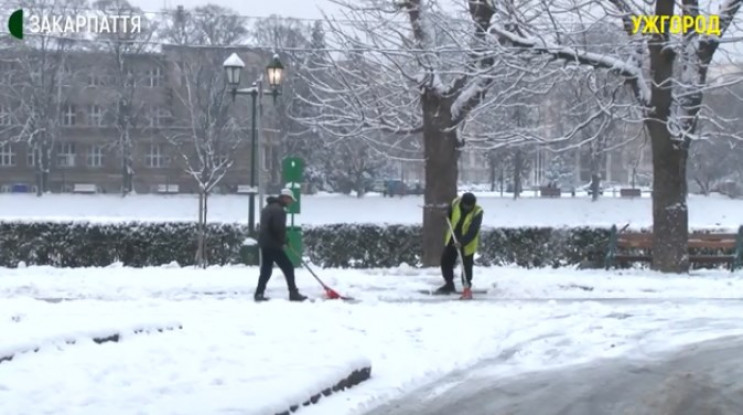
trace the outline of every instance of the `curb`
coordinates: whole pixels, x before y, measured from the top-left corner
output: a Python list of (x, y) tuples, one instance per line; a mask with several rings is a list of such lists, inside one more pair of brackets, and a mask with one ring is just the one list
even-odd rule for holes
[(306, 401), (300, 404), (291, 405), (287, 410), (274, 414), (277, 415), (288, 415), (299, 410), (301, 406), (308, 406), (312, 404), (316, 404), (321, 398), (323, 396), (329, 396), (336, 392), (340, 392), (357, 385), (367, 380), (371, 377), (371, 366), (355, 370), (354, 370), (354, 371), (334, 385), (323, 390), (313, 395)]
[[(35, 353), (41, 351), (42, 345), (31, 349), (19, 350), (12, 354), (4, 356), (0, 356), (0, 363), (12, 361), (16, 355), (26, 353)], [(95, 343), (100, 344), (110, 342), (119, 342), (122, 333), (114, 333), (110, 335), (94, 337), (92, 339)], [(153, 329), (139, 329), (133, 330), (133, 334), (139, 334), (146, 333), (170, 331), (179, 330), (183, 328), (181, 325), (177, 326)], [(80, 339), (71, 339), (62, 341), (68, 345), (75, 345)]]

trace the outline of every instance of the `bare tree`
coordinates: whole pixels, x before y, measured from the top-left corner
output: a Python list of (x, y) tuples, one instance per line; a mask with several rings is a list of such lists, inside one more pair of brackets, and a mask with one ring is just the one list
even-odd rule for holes
[[(49, 190), (49, 176), (51, 172), (54, 147), (65, 119), (63, 111), (67, 104), (65, 97), (69, 88), (73, 88), (76, 81), (76, 68), (71, 58), (76, 51), (76, 39), (81, 35), (76, 33), (51, 34), (43, 33), (30, 36), (22, 42), (17, 42), (6, 51), (13, 57), (10, 62), (16, 70), (13, 75), (13, 81), (7, 93), (13, 106), (19, 109), (16, 113), (20, 124), (10, 141), (25, 143), (31, 154), (31, 159), (36, 170), (36, 181), (37, 195), (40, 196)], [(73, 15), (86, 7), (84, 0), (21, 0), (17, 6), (32, 14)], [(70, 106), (67, 110), (74, 111)]]
[[(313, 150), (318, 144), (311, 130), (297, 122), (289, 113), (303, 113), (305, 105), (296, 97), (302, 93), (298, 90), (306, 89), (307, 85), (300, 77), (290, 75), (302, 70), (307, 61), (310, 54), (311, 42), (311, 27), (296, 19), (271, 16), (256, 21), (251, 30), (251, 37), (254, 44), (261, 49), (269, 49), (275, 52), (281, 51), (282, 59), (289, 75), (283, 81), (281, 87), (281, 98), (274, 101), (274, 111), (265, 113), (272, 119), (263, 120), (267, 124), (275, 126), (270, 137), (274, 140), (268, 144), (273, 150), (269, 152), (271, 158), (270, 183), (275, 184), (281, 184), (281, 160), (285, 157), (292, 155), (297, 156), (301, 155), (305, 161), (307, 167), (311, 167), (315, 160), (312, 159)], [(268, 132), (271, 128), (263, 128)]]
[(142, 18), (139, 31), (104, 33), (98, 34), (95, 44), (104, 60), (104, 65), (91, 69), (91, 88), (104, 87), (111, 105), (107, 109), (104, 119), (114, 127), (117, 133), (113, 138), (112, 146), (120, 158), (121, 170), (121, 195), (125, 196), (133, 190), (134, 165), (133, 160), (135, 143), (134, 132), (144, 127), (143, 114), (147, 109), (147, 99), (141, 92), (142, 78), (137, 75), (133, 67), (133, 59), (154, 52), (152, 41), (156, 31), (156, 21), (147, 19), (139, 9), (133, 6), (126, 0), (97, 0), (92, 7), (112, 15)]
[(174, 46), (167, 51), (173, 64), (174, 79), (178, 80), (174, 90), (177, 111), (174, 115), (174, 127), (165, 137), (175, 148), (183, 161), (184, 169), (196, 182), (199, 194), (199, 237), (196, 258), (196, 264), (204, 267), (208, 265), (207, 250), (207, 219), (209, 195), (225, 176), (233, 164), (235, 151), (240, 145), (244, 134), (239, 122), (234, 116), (234, 103), (221, 68), (225, 57), (234, 51), (218, 46), (233, 43), (245, 37), (247, 30), (242, 21), (235, 13), (216, 6), (208, 6), (204, 8), (196, 8), (192, 14), (180, 8), (171, 21), (165, 22), (163, 36), (174, 42), (183, 42), (182, 46)]
[[(303, 120), (307, 125), (316, 127), (328, 136), (340, 138), (357, 137), (365, 139), (382, 151), (398, 148), (404, 139), (421, 140), (425, 165), (425, 187), (423, 220), (423, 265), (430, 266), (438, 263), (445, 223), (443, 219), (445, 208), (457, 193), (458, 170), (457, 161), (464, 142), (460, 134), (462, 123), (473, 109), (480, 105), (496, 79), (510, 70), (506, 65), (495, 65), (498, 56), (487, 52), (486, 36), (495, 12), (493, 1), (477, 0), (463, 1), (464, 10), (458, 10), (455, 18), (440, 8), (435, 0), (403, 0), (390, 3), (368, 0), (361, 2), (336, 1), (353, 24), (344, 26), (328, 18), (328, 42), (330, 50), (355, 51), (363, 52), (365, 66), (364, 70), (352, 69), (331, 53), (327, 63), (304, 75), (312, 86), (309, 94), (300, 98), (319, 109), (317, 115)], [(398, 136), (391, 144), (374, 142), (372, 132)]]
[[(735, 189), (743, 184), (743, 141), (735, 138), (743, 135), (743, 119), (740, 115), (743, 108), (743, 85), (738, 84), (726, 89), (721, 89), (710, 91), (705, 98), (706, 104), (702, 111), (711, 115), (703, 115), (700, 124), (699, 133), (704, 139), (694, 145), (690, 150), (689, 163), (690, 175), (702, 194), (708, 195), (712, 192), (720, 192), (734, 196), (743, 189)], [(737, 80), (743, 81), (743, 77), (737, 74)]]
[[(559, 34), (565, 27), (558, 28), (555, 32), (545, 34), (545, 29), (525, 22), (518, 24), (516, 28), (493, 24), (489, 31), (522, 50), (549, 56), (572, 63), (611, 70), (624, 78), (643, 110), (643, 123), (649, 134), (653, 155), (653, 268), (665, 272), (686, 272), (689, 268), (688, 250), (687, 163), (690, 145), (697, 137), (697, 128), (710, 63), (742, 4), (741, 0), (725, 0), (719, 11), (719, 36), (700, 34), (690, 30), (682, 35), (672, 35), (668, 27), (660, 33), (644, 34), (636, 31), (633, 19), (643, 15), (654, 15), (667, 22), (680, 16), (694, 20), (703, 13), (697, 0), (684, 0), (677, 12), (675, 0), (657, 0), (649, 11), (643, 2), (634, 3), (628, 0), (611, 0), (607, 2), (591, 2), (579, 5), (572, 2), (544, 2), (535, 5), (537, 13), (550, 17), (560, 14), (581, 14), (594, 16), (603, 9), (602, 22), (619, 17), (626, 34), (627, 41), (617, 46), (612, 54), (591, 53), (582, 48), (562, 44)], [(511, 8), (514, 21), (524, 21), (519, 17), (525, 13)]]
[(598, 199), (602, 178), (602, 172), (606, 164), (608, 154), (625, 146), (639, 137), (637, 133), (631, 134), (626, 127), (633, 125), (630, 120), (632, 116), (633, 104), (627, 91), (620, 80), (604, 71), (590, 71), (583, 76), (571, 78), (563, 90), (563, 99), (574, 104), (560, 116), (568, 126), (582, 125), (574, 141), (564, 146), (568, 149), (577, 148), (580, 155), (587, 161), (590, 174), (590, 190), (593, 202)]

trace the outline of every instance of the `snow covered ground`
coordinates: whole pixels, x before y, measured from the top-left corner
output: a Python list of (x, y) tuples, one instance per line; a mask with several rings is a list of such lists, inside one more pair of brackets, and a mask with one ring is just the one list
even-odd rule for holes
[[(113, 195), (66, 195), (52, 194), (41, 197), (23, 194), (0, 194), (0, 220), (27, 219), (35, 220), (150, 221), (176, 220), (196, 221), (198, 205), (194, 195), (135, 195), (124, 198)], [(529, 197), (517, 200), (490, 193), (477, 193), (485, 212), (484, 224), (489, 227), (518, 226), (605, 226), (630, 224), (632, 228), (648, 226), (652, 223), (652, 207), (650, 198), (628, 199), (606, 197), (593, 202), (587, 197), (548, 199)], [(305, 195), (302, 199), (302, 213), (296, 216), (295, 224), (320, 225), (330, 223), (376, 223), (419, 224), (422, 220), (423, 197), (384, 198), (378, 195), (371, 195), (361, 198), (339, 195)], [(733, 200), (719, 195), (706, 197), (691, 195), (689, 199), (690, 225), (694, 228), (723, 228), (735, 230), (743, 223), (743, 200)], [(211, 222), (247, 222), (248, 210), (248, 197), (239, 195), (215, 195), (210, 198), (209, 215)]]
[[(68, 269), (37, 267), (0, 270), (0, 344), (13, 344), (16, 333), (31, 332), (37, 337), (56, 336), (67, 328), (81, 332), (106, 325), (123, 327), (134, 322), (181, 322), (183, 330), (122, 338), (122, 342), (97, 345), (89, 343), (46, 349), (0, 364), (0, 398), (4, 414), (63, 412), (82, 414), (177, 413), (181, 414), (228, 413), (271, 414), (273, 409), (295, 399), (352, 366), (372, 362), (372, 379), (352, 389), (320, 400), (319, 404), (300, 409), (299, 414), (359, 415), (377, 405), (456, 370), (498, 362), (494, 376), (508, 377), (521, 373), (627, 355), (652, 359), (654, 354), (704, 340), (743, 333), (739, 318), (743, 310), (743, 274), (720, 271), (697, 271), (688, 276), (666, 276), (646, 271), (528, 270), (513, 268), (477, 268), (476, 287), (490, 290), (472, 302), (451, 301), (417, 293), (441, 282), (437, 269), (419, 270), (405, 267), (389, 270), (318, 270), (321, 278), (338, 291), (363, 300), (355, 305), (337, 300), (298, 304), (287, 302), (285, 283), (279, 272), (270, 282), (267, 294), (275, 299), (262, 305), (250, 301), (258, 269), (244, 266), (215, 267), (204, 270), (171, 266), (137, 269), (113, 266), (104, 268)], [(304, 293), (318, 298), (323, 291), (306, 271), (298, 270), (298, 282)]]

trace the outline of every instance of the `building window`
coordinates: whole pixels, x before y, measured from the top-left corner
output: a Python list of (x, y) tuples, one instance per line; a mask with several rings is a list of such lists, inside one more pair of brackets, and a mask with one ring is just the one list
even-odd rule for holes
[(101, 106), (97, 105), (92, 105), (89, 107), (88, 120), (90, 126), (103, 126), (103, 111)]
[(87, 155), (87, 166), (92, 167), (99, 168), (103, 166), (103, 146), (97, 145), (89, 147)]
[(165, 158), (163, 154), (163, 150), (162, 145), (156, 144), (151, 144), (145, 157), (145, 162), (147, 167), (152, 168), (160, 168), (165, 167)]
[(124, 86), (128, 87), (132, 87), (136, 85), (136, 77), (133, 69), (128, 67), (124, 69)]
[(41, 152), (39, 148), (35, 147), (28, 147), (27, 152), (27, 164), (29, 167), (33, 167), (37, 166), (37, 164), (41, 159)]
[(147, 85), (148, 87), (153, 88), (162, 86), (163, 80), (162, 72), (160, 67), (156, 66), (151, 68), (146, 71)]
[(162, 108), (156, 107), (151, 107), (149, 113), (149, 126), (155, 128), (164, 126), (168, 119), (170, 115), (168, 111)]
[(62, 85), (67, 87), (72, 86), (75, 80), (75, 74), (73, 70), (70, 66), (66, 65), (62, 67), (61, 81)]
[(103, 77), (99, 74), (91, 74), (89, 75), (88, 76), (88, 86), (91, 87), (100, 87), (105, 86), (105, 83)]
[(2, 125), (6, 126), (11, 125), (11, 116), (10, 111), (8, 107), (3, 105), (0, 105), (0, 125)]
[(76, 125), (76, 109), (74, 105), (68, 105), (63, 106), (62, 119), (62, 124), (65, 126), (72, 126)]
[(58, 143), (57, 160), (57, 167), (75, 167), (75, 143)]
[(11, 167), (16, 165), (16, 155), (14, 151), (13, 146), (9, 143), (0, 144), (0, 167)]

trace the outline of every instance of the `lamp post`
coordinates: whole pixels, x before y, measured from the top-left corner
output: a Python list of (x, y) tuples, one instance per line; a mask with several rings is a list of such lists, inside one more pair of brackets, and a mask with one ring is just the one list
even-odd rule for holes
[(223, 63), (226, 74), (227, 82), (231, 89), (232, 96), (234, 101), (237, 95), (251, 95), (251, 151), (249, 217), (248, 225), (250, 234), (253, 235), (255, 230), (255, 196), (258, 191), (256, 181), (257, 147), (257, 129), (258, 107), (264, 95), (272, 95), (275, 103), (277, 98), (281, 93), (279, 89), (283, 75), (283, 65), (276, 53), (266, 68), (267, 80), (271, 91), (263, 91), (264, 77), (263, 72), (250, 88), (239, 88), (241, 72), (244, 68), (245, 64), (236, 53), (232, 53)]

